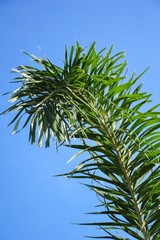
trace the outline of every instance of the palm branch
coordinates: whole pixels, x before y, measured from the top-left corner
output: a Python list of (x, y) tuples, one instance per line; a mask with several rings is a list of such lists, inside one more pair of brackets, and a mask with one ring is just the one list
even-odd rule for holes
[[(127, 239), (115, 234), (115, 230), (126, 233), (133, 239), (157, 240), (160, 239), (160, 199), (159, 195), (160, 191), (160, 167), (159, 163), (160, 149), (160, 135), (159, 131), (160, 123), (158, 105), (149, 108), (147, 104), (151, 102), (150, 97), (151, 95), (141, 90), (143, 84), (138, 84), (139, 78), (143, 75), (145, 71), (137, 77), (134, 73), (128, 80), (126, 77), (126, 64), (123, 51), (112, 56), (112, 46), (107, 52), (105, 48), (97, 54), (95, 48), (95, 41), (88, 50), (81, 47), (77, 42), (75, 47), (71, 47), (70, 52), (65, 47), (65, 55), (64, 66), (60, 67), (52, 63), (48, 58), (42, 59), (28, 54), (39, 66), (39, 68), (31, 66), (19, 66), (13, 71), (18, 73), (18, 77), (14, 78), (14, 83), (20, 83), (20, 87), (12, 93), (10, 100), (14, 104), (1, 114), (5, 114), (11, 111), (15, 111), (16, 115), (8, 125), (15, 124), (13, 131), (15, 133), (19, 131), (28, 125), (30, 126), (29, 135), (29, 140), (31, 144), (38, 142), (39, 147), (44, 143), (47, 148), (54, 139), (57, 147), (63, 145), (73, 148), (79, 149), (79, 152), (70, 159), (70, 162), (80, 154), (84, 154), (84, 161), (79, 164), (73, 171), (62, 175), (72, 178), (90, 179), (92, 182), (85, 184), (96, 193), (100, 202), (99, 209), (101, 210), (91, 213), (110, 217), (108, 221), (87, 223), (89, 225), (96, 225), (107, 234), (97, 238), (112, 239)], [(77, 144), (73, 139), (79, 139)], [(90, 157), (86, 156), (85, 152), (89, 153)], [(22, 121), (21, 128), (19, 126)]]

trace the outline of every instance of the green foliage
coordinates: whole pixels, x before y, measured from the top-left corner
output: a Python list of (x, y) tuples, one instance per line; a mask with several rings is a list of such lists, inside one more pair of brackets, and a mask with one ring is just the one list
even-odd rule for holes
[[(11, 111), (15, 111), (16, 115), (9, 125), (15, 124), (13, 132), (17, 132), (22, 118), (24, 119), (21, 129), (30, 124), (29, 137), (30, 144), (37, 142), (40, 147), (44, 141), (46, 147), (49, 147), (52, 140), (55, 140), (57, 146), (63, 144), (71, 148), (75, 148), (81, 151), (71, 158), (71, 161), (80, 154), (87, 152), (91, 155), (82, 162), (71, 172), (62, 175), (73, 178), (84, 178), (92, 180), (90, 184), (85, 184), (96, 193), (100, 202), (100, 210), (92, 214), (101, 215), (108, 215), (110, 220), (103, 222), (86, 223), (89, 225), (96, 225), (106, 232), (106, 236), (96, 238), (117, 239), (126, 239), (115, 234), (115, 230), (127, 233), (133, 239), (157, 240), (160, 239), (160, 199), (159, 195), (160, 191), (160, 167), (159, 163), (160, 149), (160, 135), (159, 131), (160, 123), (159, 113), (158, 109), (159, 105), (148, 109), (147, 103), (150, 102), (150, 95), (141, 91), (142, 85), (137, 83), (138, 79), (142, 76), (144, 72), (137, 77), (133, 74), (127, 81), (126, 76), (126, 63), (123, 52), (112, 55), (112, 46), (107, 52), (105, 48), (97, 54), (95, 50), (95, 41), (87, 52), (78, 43), (70, 48), (70, 53), (65, 48), (65, 54), (64, 67), (61, 68), (55, 65), (48, 59), (41, 59), (29, 54), (32, 59), (42, 67), (38, 68), (27, 66), (19, 66), (14, 70), (20, 75), (13, 81), (22, 85), (12, 95), (10, 100), (14, 104), (2, 114), (5, 114)], [(74, 138), (79, 139), (78, 144), (75, 145)]]

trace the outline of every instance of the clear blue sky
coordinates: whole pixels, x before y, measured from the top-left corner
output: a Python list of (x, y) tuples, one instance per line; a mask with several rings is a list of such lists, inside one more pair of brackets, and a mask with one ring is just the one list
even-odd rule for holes
[[(63, 59), (64, 47), (65, 42), (69, 45), (74, 44), (77, 39), (82, 46), (86, 46), (97, 40), (97, 50), (114, 43), (114, 52), (125, 50), (129, 72), (135, 71), (139, 73), (149, 66), (151, 67), (142, 80), (144, 83), (144, 90), (153, 93), (153, 99), (155, 103), (159, 103), (160, 82), (160, 1), (154, 0), (75, 0), (0, 0), (0, 54), (1, 58), (0, 71), (0, 81), (1, 79), (0, 96), (1, 100), (0, 111), (8, 107), (7, 97), (2, 97), (2, 93), (12, 90), (17, 87), (8, 83), (14, 76), (10, 72), (11, 69), (21, 64), (31, 64), (29, 58), (22, 54), (21, 49), (40, 56), (44, 53), (53, 61), (58, 64), (61, 63), (58, 59)], [(83, 235), (100, 234), (102, 233), (91, 227), (79, 226), (70, 224), (70, 223), (94, 221), (94, 216), (90, 216), (83, 214), (86, 212), (94, 211), (94, 207), (98, 202), (94, 194), (76, 181), (59, 178), (53, 178), (52, 175), (63, 172), (73, 168), (77, 162), (68, 164), (65, 163), (74, 152), (65, 148), (61, 148), (58, 155), (57, 154), (54, 146), (49, 149), (40, 148), (28, 145), (28, 128), (16, 135), (11, 135), (12, 128), (7, 128), (6, 125), (12, 117), (12, 113), (8, 116), (0, 117), (0, 131), (1, 135), (0, 142), (1, 153), (0, 168), (0, 240), (83, 240)], [(36, 47), (41, 46), (42, 52)]]

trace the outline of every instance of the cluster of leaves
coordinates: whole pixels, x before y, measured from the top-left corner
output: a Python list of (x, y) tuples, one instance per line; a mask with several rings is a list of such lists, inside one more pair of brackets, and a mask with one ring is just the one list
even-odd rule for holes
[[(127, 80), (125, 75), (126, 63), (123, 59), (125, 55), (121, 52), (112, 56), (112, 46), (106, 53), (104, 49), (96, 54), (94, 42), (87, 52), (77, 43), (76, 47), (72, 46), (69, 55), (66, 47), (65, 52), (65, 59), (63, 68), (56, 66), (48, 59), (41, 59), (31, 55), (29, 56), (43, 68), (41, 69), (29, 66), (19, 66), (15, 70), (20, 76), (13, 81), (22, 85), (12, 95), (10, 99), (14, 103), (10, 108), (3, 112), (3, 114), (12, 111), (16, 111), (16, 115), (9, 125), (15, 123), (14, 132), (17, 132), (19, 124), (23, 116), (27, 116), (23, 124), (22, 129), (30, 123), (29, 140), (32, 144), (36, 142), (36, 137), (38, 132), (38, 145), (41, 146), (43, 141), (46, 147), (50, 147), (50, 142), (54, 139), (57, 144), (67, 144), (71, 148), (75, 148), (81, 150), (71, 160), (83, 153), (89, 152), (90, 156), (82, 162), (71, 172), (63, 175), (74, 178), (84, 178), (94, 180), (87, 186), (96, 192), (101, 204), (102, 210), (93, 214), (108, 215), (110, 220), (102, 222), (87, 223), (90, 225), (96, 225), (105, 231), (107, 235), (99, 238), (114, 239), (126, 239), (116, 236), (114, 230), (119, 230), (123, 231), (135, 239), (156, 240), (160, 239), (160, 200), (159, 196), (160, 192), (160, 167), (159, 163), (160, 155), (160, 132), (159, 134), (160, 121), (158, 109), (159, 105), (146, 110), (146, 105), (150, 100), (150, 95), (141, 91), (142, 85), (137, 84), (138, 79), (142, 76), (144, 72), (136, 78), (135, 73)], [(81, 139), (80, 144), (76, 144), (72, 139)]]

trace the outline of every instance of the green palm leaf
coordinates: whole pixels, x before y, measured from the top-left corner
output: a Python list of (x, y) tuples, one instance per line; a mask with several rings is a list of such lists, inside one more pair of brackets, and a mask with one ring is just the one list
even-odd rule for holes
[[(77, 42), (76, 47), (72, 46), (69, 53), (67, 47), (65, 49), (65, 56), (64, 67), (61, 68), (51, 63), (49, 59), (40, 59), (33, 55), (28, 55), (41, 67), (21, 66), (17, 67), (15, 71), (19, 76), (14, 79), (14, 82), (21, 83), (21, 87), (16, 90), (12, 95), (10, 101), (14, 104), (2, 113), (5, 114), (11, 111), (15, 111), (16, 115), (8, 125), (15, 124), (13, 132), (18, 132), (20, 122), (24, 121), (21, 128), (25, 128), (30, 123), (29, 140), (32, 144), (36, 142), (42, 147), (43, 141), (48, 148), (52, 139), (55, 140), (57, 146), (64, 144), (71, 148), (75, 148), (81, 150), (69, 160), (70, 161), (84, 153), (84, 160), (71, 172), (63, 175), (72, 178), (88, 179), (93, 180), (87, 186), (96, 193), (100, 202), (100, 210), (94, 213), (97, 215), (107, 215), (110, 220), (102, 222), (86, 223), (90, 225), (98, 226), (101, 229), (106, 232), (106, 236), (96, 238), (117, 239), (127, 239), (115, 234), (115, 229), (121, 233), (125, 232), (132, 239), (158, 240), (160, 237), (160, 230), (159, 226), (160, 222), (160, 167), (159, 163), (160, 157), (160, 134), (159, 132), (160, 122), (158, 105), (148, 109), (147, 105), (150, 101), (150, 94), (141, 91), (142, 85), (137, 83), (139, 79), (145, 72), (136, 77), (134, 73), (127, 81), (125, 74), (126, 68), (126, 63), (122, 52), (112, 56), (112, 47), (106, 52), (105, 48), (97, 54), (95, 50), (95, 41), (91, 46), (87, 52)], [(79, 139), (78, 144), (74, 144), (74, 138)], [(90, 157), (86, 156), (86, 152), (90, 153)]]

